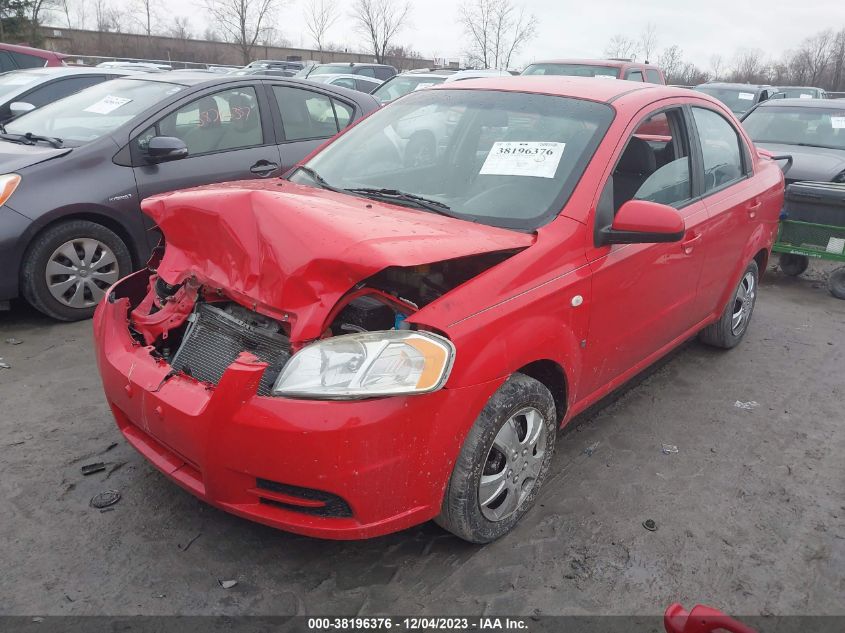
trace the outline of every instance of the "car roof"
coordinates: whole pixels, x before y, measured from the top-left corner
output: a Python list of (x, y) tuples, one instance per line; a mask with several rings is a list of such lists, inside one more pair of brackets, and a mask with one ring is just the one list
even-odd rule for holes
[(371, 77), (364, 75), (359, 75), (344, 73), (324, 73), (326, 74), (314, 75), (325, 79), (320, 81), (325, 83), (334, 79), (341, 78), (349, 78), (359, 80), (359, 79), (367, 81), (382, 83), (378, 78)]
[(775, 87), (779, 90), (810, 90), (823, 91), (823, 89), (821, 88), (809, 86), (784, 85), (783, 85)]
[(721, 82), (707, 82), (702, 84), (697, 85), (696, 88), (703, 87), (709, 87), (745, 89), (751, 88), (758, 90), (765, 88), (773, 88), (773, 86), (766, 84), (751, 84), (743, 83)]
[(597, 81), (593, 78), (587, 77), (522, 75), (506, 77), (502, 76), (486, 77), (434, 85), (431, 90), (479, 89), (540, 94), (577, 98), (608, 103), (626, 94), (645, 90), (660, 91), (660, 96), (666, 97), (698, 95), (685, 88), (677, 88), (635, 81), (612, 79)]
[(35, 48), (23, 45), (9, 44), (0, 42), (0, 50), (6, 50), (28, 54), (45, 59), (53, 58), (54, 59), (63, 59), (69, 57), (68, 55), (44, 49)]
[(393, 67), (386, 64), (371, 63), (349, 62), (328, 62), (314, 65), (315, 68), (319, 66), (335, 66), (360, 67), (386, 67), (391, 68)]
[(825, 99), (816, 99), (787, 98), (783, 99), (770, 99), (759, 104), (757, 107), (788, 106), (794, 106), (810, 108), (828, 108), (833, 107), (835, 108), (842, 107), (842, 104), (834, 104), (831, 107), (831, 101), (837, 100)]
[(12, 72), (20, 72), (42, 76), (45, 78), (56, 76), (91, 75), (102, 75), (106, 74), (113, 75), (127, 75), (134, 74), (134, 72), (119, 68), (103, 68), (79, 66), (74, 66), (69, 66), (42, 67), (21, 69)]
[(586, 59), (573, 58), (569, 59), (556, 59), (542, 60), (534, 62), (529, 65), (550, 64), (573, 64), (586, 65), (603, 66), (621, 68), (629, 66), (643, 67), (656, 69), (660, 68), (656, 65), (643, 62), (643, 63), (630, 60), (608, 59)]

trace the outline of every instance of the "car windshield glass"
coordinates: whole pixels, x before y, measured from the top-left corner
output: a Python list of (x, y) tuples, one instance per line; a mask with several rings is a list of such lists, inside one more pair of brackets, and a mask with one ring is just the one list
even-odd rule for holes
[(818, 91), (812, 88), (782, 88), (778, 90), (777, 98), (803, 98), (807, 99), (814, 98), (819, 98)]
[(444, 82), (446, 77), (433, 77), (424, 75), (412, 76), (397, 76), (387, 81), (378, 87), (372, 94), (380, 103), (386, 103), (394, 100), (411, 92), (433, 86)]
[(551, 220), (562, 209), (613, 119), (613, 109), (605, 104), (571, 98), (535, 94), (481, 90), (438, 90), (418, 91), (371, 115), (323, 150), (290, 177), (293, 182), (342, 190), (354, 190), (357, 194), (495, 226), (531, 231)]
[(695, 89), (717, 99), (726, 105), (733, 112), (737, 114), (741, 114), (747, 111), (755, 104), (757, 96), (757, 92), (755, 88), (723, 88), (707, 86), (700, 86)]
[(35, 84), (43, 76), (35, 73), (13, 71), (0, 75), (0, 97), (9, 97), (22, 92)]
[(824, 108), (793, 106), (772, 106), (766, 105), (758, 108), (749, 114), (743, 121), (743, 125), (753, 140), (760, 143), (768, 143), (797, 144), (836, 148), (845, 150), (845, 108)]
[(581, 64), (539, 63), (530, 65), (521, 73), (524, 75), (546, 75), (615, 78), (619, 77), (619, 71), (618, 67)]
[(337, 65), (324, 65), (316, 66), (308, 75), (333, 74), (339, 74), (350, 73), (353, 69), (347, 64), (341, 64)]
[(184, 86), (161, 82), (140, 80), (118, 79), (101, 83), (24, 115), (6, 124), (7, 133), (24, 134), (28, 132), (33, 134), (61, 138), (65, 145), (77, 145), (87, 143), (113, 131), (159, 101), (181, 90)]

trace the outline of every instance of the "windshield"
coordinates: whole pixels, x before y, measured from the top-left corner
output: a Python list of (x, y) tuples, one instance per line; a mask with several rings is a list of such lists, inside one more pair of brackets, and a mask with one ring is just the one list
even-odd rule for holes
[(170, 95), (182, 90), (184, 86), (154, 81), (117, 79), (98, 84), (24, 115), (6, 124), (6, 132), (14, 134), (24, 134), (28, 132), (37, 135), (56, 137), (62, 139), (65, 145), (80, 145), (94, 140), (115, 130), (148, 108)]
[(605, 66), (582, 64), (540, 63), (530, 65), (521, 73), (524, 75), (543, 75), (593, 77), (608, 78), (618, 78), (619, 74), (619, 68), (610, 66)]
[(380, 103), (387, 103), (407, 94), (414, 91), (430, 87), (444, 82), (446, 77), (432, 77), (424, 75), (416, 76), (397, 76), (387, 81), (378, 87), (372, 94)]
[(780, 98), (806, 98), (805, 99), (820, 98), (819, 91), (814, 88), (802, 88), (782, 88), (778, 89), (777, 97)]
[(0, 97), (9, 97), (22, 92), (44, 76), (35, 73), (31, 73), (16, 71), (0, 74)]
[(748, 87), (748, 89), (738, 88), (722, 88), (706, 86), (697, 86), (696, 90), (712, 96), (728, 106), (731, 111), (737, 114), (745, 113), (748, 110), (756, 103), (757, 97), (757, 92), (755, 88)]
[(762, 143), (801, 144), (845, 150), (845, 105), (839, 108), (823, 108), (792, 106), (774, 106), (766, 105), (758, 108), (749, 114), (742, 123), (754, 142)]
[[(371, 115), (320, 152), (290, 178), (294, 182), (318, 186), (388, 192), (413, 206), (410, 196), (424, 197), (423, 208), (460, 218), (502, 227), (532, 230), (551, 220), (562, 209), (613, 118), (613, 110), (605, 104), (570, 98), (513, 92), (438, 89), (419, 91)], [(324, 182), (316, 182), (315, 173)]]
[(348, 64), (338, 64), (336, 65), (323, 65), (315, 66), (308, 75), (333, 74), (343, 74), (352, 72), (352, 67)]

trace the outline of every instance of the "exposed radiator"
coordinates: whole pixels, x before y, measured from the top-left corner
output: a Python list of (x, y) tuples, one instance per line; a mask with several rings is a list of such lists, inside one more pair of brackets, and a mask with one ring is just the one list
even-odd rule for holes
[(241, 352), (249, 352), (268, 364), (259, 385), (258, 394), (264, 396), (270, 395), (272, 387), (279, 373), (290, 357), (289, 338), (281, 332), (277, 323), (257, 313), (248, 310), (236, 304), (223, 304), (224, 310), (209, 303), (199, 303), (191, 317), (181, 344), (170, 362), (175, 370), (185, 372), (200, 381), (217, 384), (225, 371)]

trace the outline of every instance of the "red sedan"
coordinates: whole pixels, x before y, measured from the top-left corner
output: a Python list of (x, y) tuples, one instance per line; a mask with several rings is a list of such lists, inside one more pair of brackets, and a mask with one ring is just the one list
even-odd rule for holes
[[(728, 108), (702, 93), (625, 81), (569, 78), (516, 77), (474, 80), (412, 93), (353, 126), (301, 164), (286, 179), (229, 183), (155, 196), (142, 204), (166, 236), (166, 246), (147, 267), (115, 284), (95, 314), (97, 357), (108, 401), (127, 440), (176, 483), (220, 509), (285, 530), (326, 538), (353, 539), (389, 533), (432, 519), (469, 542), (488, 542), (505, 534), (530, 510), (549, 470), (558, 427), (695, 334), (715, 347), (732, 348), (746, 333), (775, 233), (783, 198), (783, 176), (777, 164), (757, 151)], [(299, 118), (283, 120), (286, 134), (307, 135)], [(666, 135), (641, 134), (658, 122)]]

